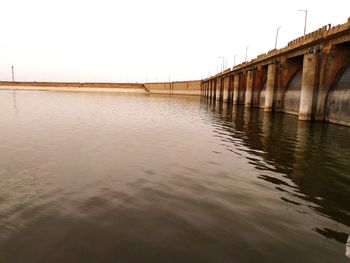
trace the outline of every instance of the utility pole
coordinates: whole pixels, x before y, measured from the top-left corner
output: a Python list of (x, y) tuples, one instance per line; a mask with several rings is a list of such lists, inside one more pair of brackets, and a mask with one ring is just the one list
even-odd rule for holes
[(220, 56), (217, 58), (222, 59), (222, 62), (221, 67), (222, 71), (221, 72), (225, 71), (224, 70), (225, 58), (226, 57), (222, 57)]
[(14, 66), (11, 66), (12, 72), (12, 82), (14, 82)]
[(277, 43), (279, 30), (281, 27), (280, 25), (277, 29), (276, 33), (275, 46), (275, 50), (277, 47)]
[(304, 27), (304, 37), (306, 35), (306, 31), (307, 19), (307, 15), (308, 11), (307, 10), (299, 9), (298, 10), (298, 11), (305, 12), (305, 16)]

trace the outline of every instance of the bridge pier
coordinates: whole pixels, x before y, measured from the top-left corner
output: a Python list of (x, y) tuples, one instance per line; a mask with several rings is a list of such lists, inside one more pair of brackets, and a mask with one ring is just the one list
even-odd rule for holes
[(223, 102), (224, 102), (228, 103), (230, 100), (229, 85), (229, 76), (225, 76), (227, 77), (224, 77), (223, 82)]
[(224, 102), (231, 102), (236, 105), (244, 104), (246, 108), (253, 107), (261, 107), (267, 112), (282, 112), (297, 115), (300, 121), (321, 120), (350, 126), (350, 108), (349, 104), (350, 94), (350, 59), (350, 17), (346, 23), (333, 27), (329, 25), (289, 42), (287, 46), (278, 50), (274, 49), (258, 56), (250, 62), (245, 62), (221, 73), (204, 80), (204, 95), (220, 105)]
[(222, 83), (222, 79), (220, 78), (218, 78), (216, 82), (216, 100), (220, 101), (221, 99), (221, 93)]
[(265, 97), (265, 102), (264, 111), (270, 112), (273, 110), (274, 98), (275, 89), (276, 77), (276, 64), (274, 63), (268, 65), (267, 76), (266, 90)]
[(204, 91), (204, 96), (207, 97), (208, 88), (209, 84), (209, 82), (206, 82), (205, 88)]
[(233, 78), (234, 80), (233, 75), (229, 75), (228, 79), (229, 77), (229, 102), (232, 103), (233, 99)]
[(240, 76), (237, 74), (234, 75), (233, 93), (233, 104), (238, 104), (239, 92), (239, 80)]
[(317, 76), (317, 57), (318, 59), (317, 53), (311, 53), (309, 54), (305, 54), (303, 61), (302, 77), (301, 90), (300, 101), (299, 116), (299, 120), (303, 120), (307, 121), (312, 119), (313, 109), (313, 105), (315, 94), (315, 87)]
[(247, 107), (251, 107), (252, 105), (252, 97), (253, 79), (253, 75), (254, 75), (253, 71), (248, 71), (247, 74), (247, 83), (246, 87), (245, 102), (245, 106)]
[(212, 95), (212, 85), (213, 81), (209, 81), (208, 95), (208, 99), (211, 99)]

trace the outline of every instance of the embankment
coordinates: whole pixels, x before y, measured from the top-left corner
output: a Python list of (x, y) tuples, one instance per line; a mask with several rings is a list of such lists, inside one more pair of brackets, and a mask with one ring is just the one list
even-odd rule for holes
[(89, 83), (67, 82), (0, 82), (0, 89), (19, 90), (28, 90), (51, 91), (63, 91), (86, 92), (118, 92), (141, 93), (147, 93), (144, 84), (132, 83)]
[(201, 81), (197, 80), (199, 81), (185, 81), (169, 82), (149, 83), (145, 83), (146, 88), (150, 93), (163, 94), (187, 95), (200, 95), (201, 89)]
[(13, 90), (27, 90), (50, 91), (62, 91), (85, 92), (111, 92), (134, 93), (146, 93), (183, 95), (200, 95), (200, 89), (201, 81), (198, 80), (194, 81), (165, 82), (157, 83), (96, 83), (64, 82), (12, 82), (0, 81), (0, 89)]

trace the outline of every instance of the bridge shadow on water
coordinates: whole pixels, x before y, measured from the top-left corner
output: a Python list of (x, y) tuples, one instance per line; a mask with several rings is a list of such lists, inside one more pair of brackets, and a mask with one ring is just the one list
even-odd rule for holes
[[(267, 113), (260, 109), (248, 109), (243, 106), (236, 106), (203, 99), (201, 104), (212, 120), (214, 130), (224, 143), (231, 145), (230, 149), (235, 150), (238, 146), (234, 144), (238, 139), (245, 147), (246, 157), (251, 165), (260, 171), (259, 179), (272, 184), (276, 190), (282, 193), (282, 200), (295, 206), (296, 210), (302, 213), (308, 213), (299, 208), (306, 206), (316, 214), (344, 225), (350, 227), (350, 129), (342, 126), (324, 123), (298, 121), (297, 116), (281, 113)], [(327, 238), (333, 239), (345, 245), (349, 233), (326, 227), (320, 228), (316, 227), (312, 229)], [(263, 171), (272, 171), (282, 176), (278, 177), (269, 175)]]

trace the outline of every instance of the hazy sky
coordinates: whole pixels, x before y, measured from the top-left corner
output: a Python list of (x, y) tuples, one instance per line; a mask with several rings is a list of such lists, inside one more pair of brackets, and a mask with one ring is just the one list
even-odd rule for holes
[(246, 49), (248, 45), (248, 60), (274, 48), (276, 29), (280, 26), (277, 48), (283, 47), (291, 40), (304, 34), (304, 13), (296, 10), (301, 9), (308, 9), (307, 33), (330, 23), (333, 25), (345, 23), (350, 15), (350, 0), (295, 0), (287, 1), (277, 0), (251, 1), (215, 0), (210, 1), (204, 0), (82, 0), (0, 0), (0, 80), (11, 80), (11, 66), (15, 66), (15, 79), (26, 81), (70, 81), (133, 82), (199, 79), (217, 73), (217, 68), (222, 62), (218, 57), (226, 57), (228, 67), (232, 67), (236, 53), (236, 63), (244, 62)]

